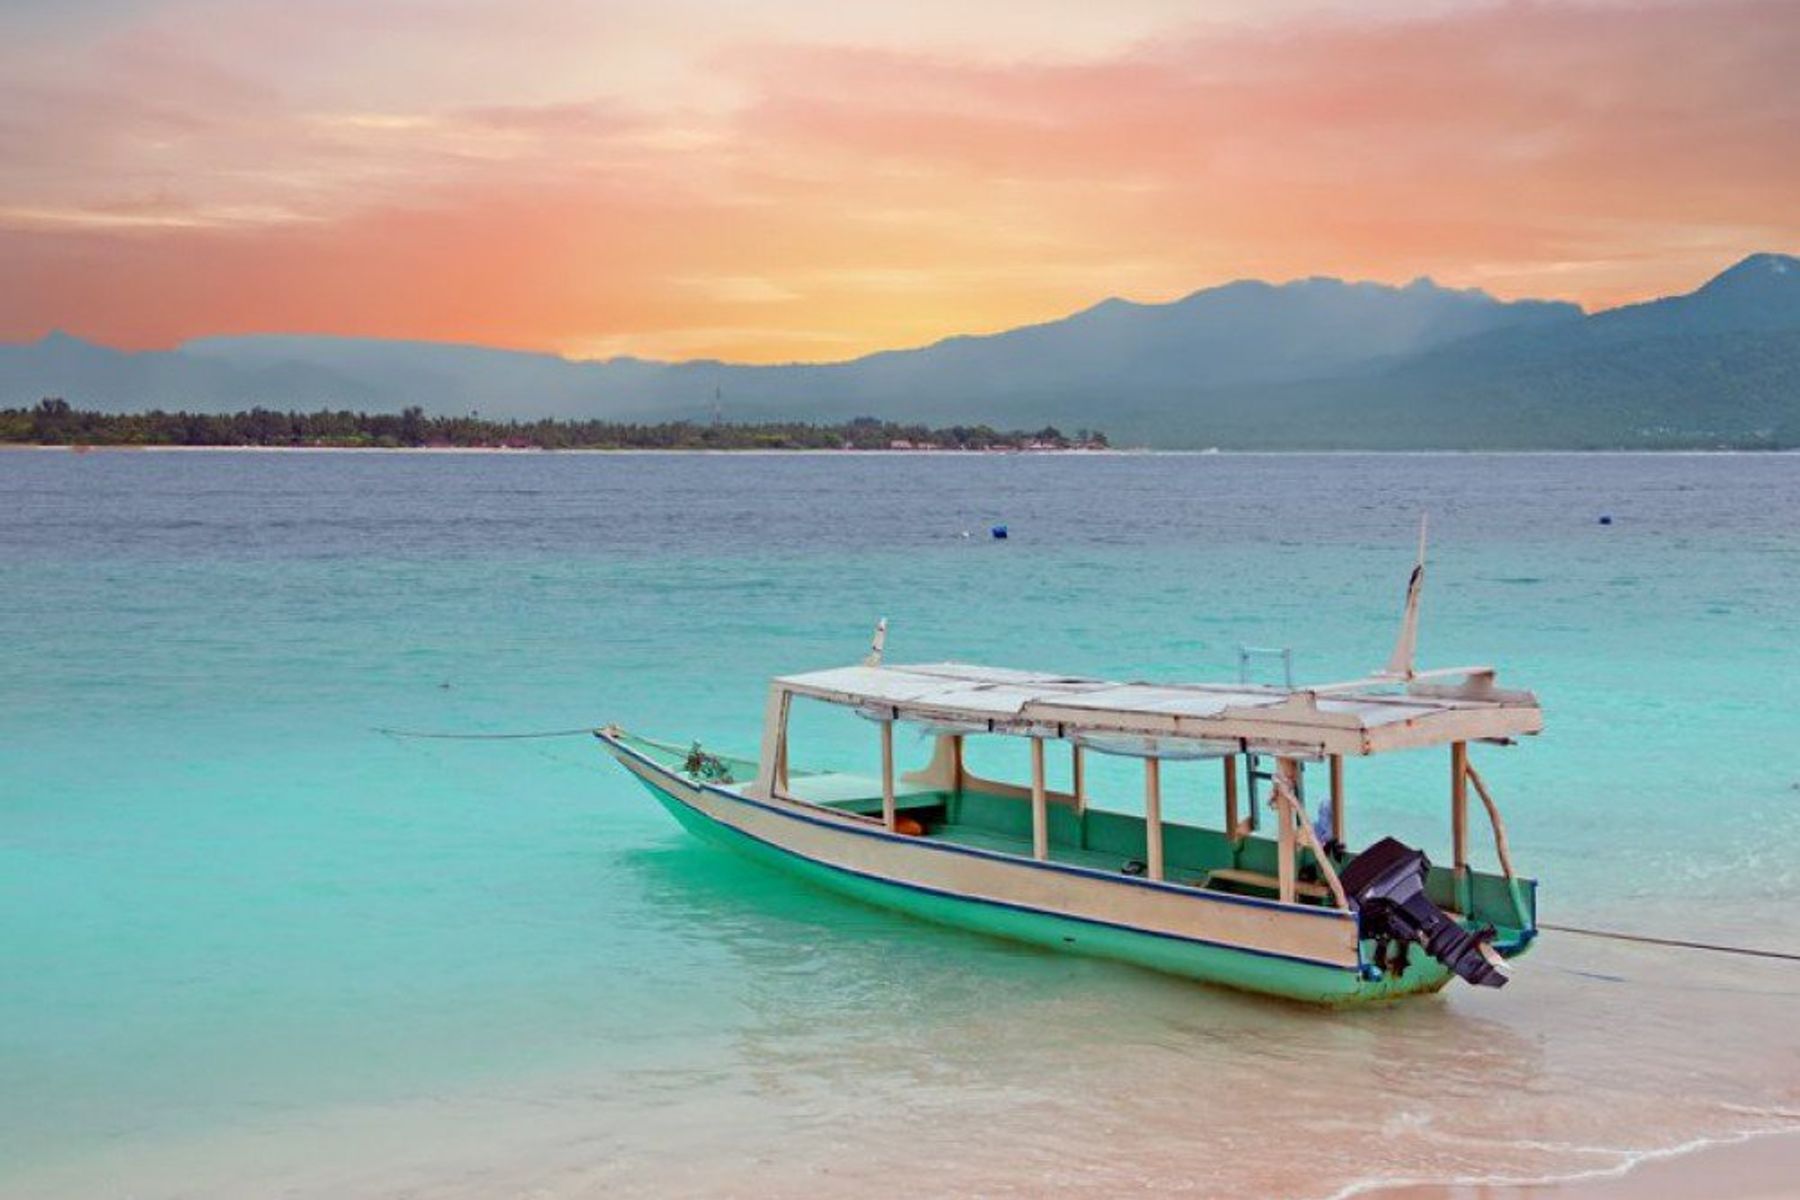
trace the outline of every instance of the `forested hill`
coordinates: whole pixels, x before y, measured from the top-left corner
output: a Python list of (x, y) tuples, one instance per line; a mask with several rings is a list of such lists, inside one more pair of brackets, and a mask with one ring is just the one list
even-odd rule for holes
[(1401, 287), (1314, 278), (1278, 285), (1249, 281), (1208, 289), (1163, 305), (1110, 300), (1058, 321), (826, 365), (750, 366), (711, 362), (581, 361), (485, 348), (362, 339), (275, 335), (202, 339), (170, 352), (125, 353), (63, 335), (0, 348), (0, 404), (26, 410), (46, 396), (100, 411), (357, 410), (394, 413), (415, 405), (431, 416), (639, 424), (708, 424), (717, 411), (734, 424), (838, 426), (871, 411), (917, 427), (1070, 428), (1103, 424), (1116, 443), (1174, 447), (1275, 448), (1606, 448), (1800, 446), (1800, 259), (1758, 253), (1689, 293), (1589, 315), (1568, 304), (1500, 299), (1421, 281)]

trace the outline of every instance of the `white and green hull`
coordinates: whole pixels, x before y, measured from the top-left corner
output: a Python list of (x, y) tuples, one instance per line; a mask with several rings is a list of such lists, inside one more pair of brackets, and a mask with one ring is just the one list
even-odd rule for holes
[(601, 733), (602, 741), (684, 827), (702, 838), (852, 898), (938, 923), (1050, 948), (1110, 958), (1193, 979), (1315, 1003), (1347, 1004), (1439, 989), (1449, 979), (1445, 967), (1420, 953), (1400, 976), (1386, 975), (1369, 964), (1370, 947), (1360, 940), (1356, 915), (1341, 910), (1212, 892), (1074, 865), (982, 849), (942, 837), (905, 836), (852, 813), (820, 806), (754, 798), (738, 785), (721, 786), (689, 778), (665, 755), (622, 735)]

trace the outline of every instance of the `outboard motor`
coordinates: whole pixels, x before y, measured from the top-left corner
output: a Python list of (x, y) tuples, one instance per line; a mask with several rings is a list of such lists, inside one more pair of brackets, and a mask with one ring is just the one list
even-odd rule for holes
[(1428, 899), (1425, 888), (1430, 862), (1425, 854), (1392, 838), (1384, 838), (1359, 854), (1339, 876), (1352, 907), (1359, 911), (1362, 936), (1376, 940), (1378, 962), (1391, 973), (1404, 972), (1410, 944), (1416, 943), (1466, 981), (1481, 986), (1502, 987), (1510, 975), (1504, 961), (1490, 944), (1495, 932), (1491, 925), (1474, 931), (1467, 930)]

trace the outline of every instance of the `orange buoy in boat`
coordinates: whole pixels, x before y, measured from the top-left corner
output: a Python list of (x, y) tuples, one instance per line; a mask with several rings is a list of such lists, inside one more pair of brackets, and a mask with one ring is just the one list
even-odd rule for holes
[(895, 818), (894, 831), (907, 836), (923, 836), (924, 828), (922, 824), (913, 818), (902, 815)]

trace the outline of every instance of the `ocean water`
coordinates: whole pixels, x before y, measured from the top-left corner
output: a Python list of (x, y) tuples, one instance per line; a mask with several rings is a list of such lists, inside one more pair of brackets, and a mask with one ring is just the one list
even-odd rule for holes
[[(489, 732), (563, 729), (605, 723), (753, 754), (767, 676), (858, 659), (877, 615), (890, 618), (890, 661), (954, 658), (1140, 678), (1234, 677), (1239, 643), (1291, 646), (1303, 680), (1349, 678), (1386, 660), (1420, 511), (1433, 527), (1420, 652), (1429, 665), (1491, 662), (1545, 702), (1547, 733), (1514, 750), (1477, 750), (1548, 920), (1800, 949), (1800, 458), (1788, 456), (696, 456), (17, 452), (0, 460), (0, 1186), (5, 1197), (900, 1195), (1346, 1196), (1394, 1180), (1539, 1178), (1606, 1170), (1646, 1153), (1800, 1123), (1800, 967), (1547, 934), (1509, 986), (1333, 1015), (938, 929), (824, 894), (689, 839), (587, 739), (468, 742), (395, 739), (376, 728)], [(1351, 840), (1395, 832), (1446, 853), (1445, 764), (1433, 755), (1349, 765)], [(1214, 818), (1216, 783), (1172, 767), (1170, 815)], [(810, 735), (820, 760), (873, 754), (869, 727), (851, 721)], [(1130, 808), (1137, 783), (1122, 774), (1109, 801)]]

